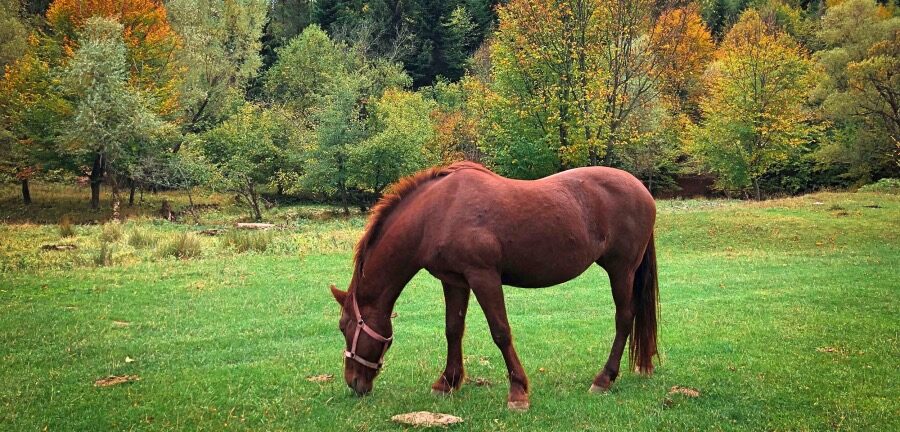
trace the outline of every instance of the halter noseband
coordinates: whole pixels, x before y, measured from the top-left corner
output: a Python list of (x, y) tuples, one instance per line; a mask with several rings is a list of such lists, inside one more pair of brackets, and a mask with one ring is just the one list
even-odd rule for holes
[[(350, 350), (344, 350), (344, 356), (361, 364), (362, 365), (377, 371), (382, 367), (384, 355), (393, 341), (393, 336), (386, 338), (367, 325), (363, 320), (357, 304), (355, 296), (352, 296), (352, 303), (354, 315), (357, 325)], [(360, 357), (356, 352), (357, 344), (361, 330), (377, 341), (383, 343), (383, 348), (381, 354), (377, 363), (371, 362)]]

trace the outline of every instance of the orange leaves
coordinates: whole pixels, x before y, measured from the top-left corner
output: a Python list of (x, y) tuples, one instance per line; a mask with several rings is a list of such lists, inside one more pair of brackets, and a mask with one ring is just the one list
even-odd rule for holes
[(179, 38), (169, 24), (165, 7), (161, 0), (55, 0), (47, 10), (47, 21), (62, 44), (66, 55), (70, 57), (77, 46), (78, 33), (83, 27), (88, 18), (99, 16), (113, 18), (123, 25), (123, 37), (128, 48), (129, 63), (131, 64), (131, 80), (141, 88), (155, 94), (159, 103), (158, 111), (164, 113), (172, 111), (177, 99), (175, 95), (175, 88), (172, 84), (177, 76), (171, 53), (179, 47)]
[(659, 17), (650, 35), (652, 50), (658, 58), (658, 66), (663, 89), (672, 99), (681, 94), (684, 99), (677, 102), (694, 104), (702, 87), (699, 79), (706, 67), (713, 59), (715, 46), (710, 33), (703, 22), (696, 6), (692, 5), (685, 8), (672, 9), (665, 12)]

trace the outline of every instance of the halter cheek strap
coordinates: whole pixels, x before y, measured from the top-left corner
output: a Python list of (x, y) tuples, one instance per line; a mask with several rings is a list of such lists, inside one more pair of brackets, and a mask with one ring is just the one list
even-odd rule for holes
[[(357, 325), (352, 341), (350, 350), (344, 350), (344, 356), (374, 370), (378, 370), (382, 367), (384, 355), (393, 341), (393, 336), (387, 338), (379, 334), (365, 323), (362, 317), (357, 304), (355, 296), (353, 296), (352, 303), (354, 315)], [(361, 332), (364, 332), (372, 338), (383, 344), (383, 348), (381, 354), (377, 363), (366, 360), (360, 357), (356, 352), (358, 340)]]

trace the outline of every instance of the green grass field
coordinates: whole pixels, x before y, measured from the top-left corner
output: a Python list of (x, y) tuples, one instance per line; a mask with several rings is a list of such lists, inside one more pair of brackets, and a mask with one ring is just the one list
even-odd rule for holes
[[(398, 430), (390, 416), (421, 409), (463, 416), (463, 430), (900, 430), (900, 195), (860, 193), (826, 193), (758, 203), (689, 200), (660, 202), (656, 237), (660, 271), (662, 364), (651, 379), (625, 371), (608, 394), (589, 394), (588, 387), (607, 356), (613, 333), (613, 307), (606, 276), (599, 267), (564, 285), (544, 290), (505, 289), (517, 349), (531, 380), (531, 409), (523, 414), (506, 410), (507, 372), (474, 300), (464, 343), (469, 384), (451, 397), (432, 397), (429, 386), (441, 372), (445, 358), (442, 296), (439, 283), (424, 272), (415, 278), (398, 300), (394, 345), (372, 395), (357, 399), (343, 383), (338, 307), (326, 289), (331, 281), (345, 288), (350, 278), (351, 250), (364, 225), (364, 217), (334, 218), (326, 208), (312, 206), (278, 207), (267, 214), (278, 226), (265, 249), (242, 252), (221, 237), (198, 236), (200, 256), (182, 260), (160, 253), (163, 244), (181, 233), (228, 225), (243, 215), (219, 195), (197, 198), (220, 206), (201, 215), (198, 225), (152, 220), (161, 196), (148, 197), (116, 239), (105, 242), (109, 261), (98, 261), (105, 227), (86, 223), (108, 217), (81, 210), (87, 200), (63, 190), (35, 188), (35, 206), (27, 210), (16, 202), (12, 186), (0, 193), (0, 423), (1, 430)], [(137, 375), (141, 380), (109, 387), (95, 387), (95, 380), (111, 375)], [(76, 223), (73, 236), (62, 238), (56, 221), (67, 213)], [(674, 385), (697, 389), (700, 397), (667, 394)], [(42, 251), (42, 244), (75, 244), (75, 251)], [(309, 382), (307, 376), (334, 374), (330, 382)], [(40, 200), (50, 195), (63, 203), (47, 207)]]

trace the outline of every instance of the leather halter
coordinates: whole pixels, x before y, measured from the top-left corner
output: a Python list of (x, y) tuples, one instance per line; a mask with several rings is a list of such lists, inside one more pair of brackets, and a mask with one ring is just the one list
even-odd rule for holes
[[(357, 304), (355, 296), (351, 296), (354, 315), (357, 325), (350, 350), (344, 350), (344, 356), (361, 364), (362, 365), (377, 371), (382, 367), (384, 355), (393, 341), (393, 336), (387, 338), (379, 334), (365, 323), (362, 317)], [(361, 358), (356, 352), (357, 344), (361, 331), (364, 332), (377, 341), (383, 343), (383, 348), (379, 360), (375, 363)]]

